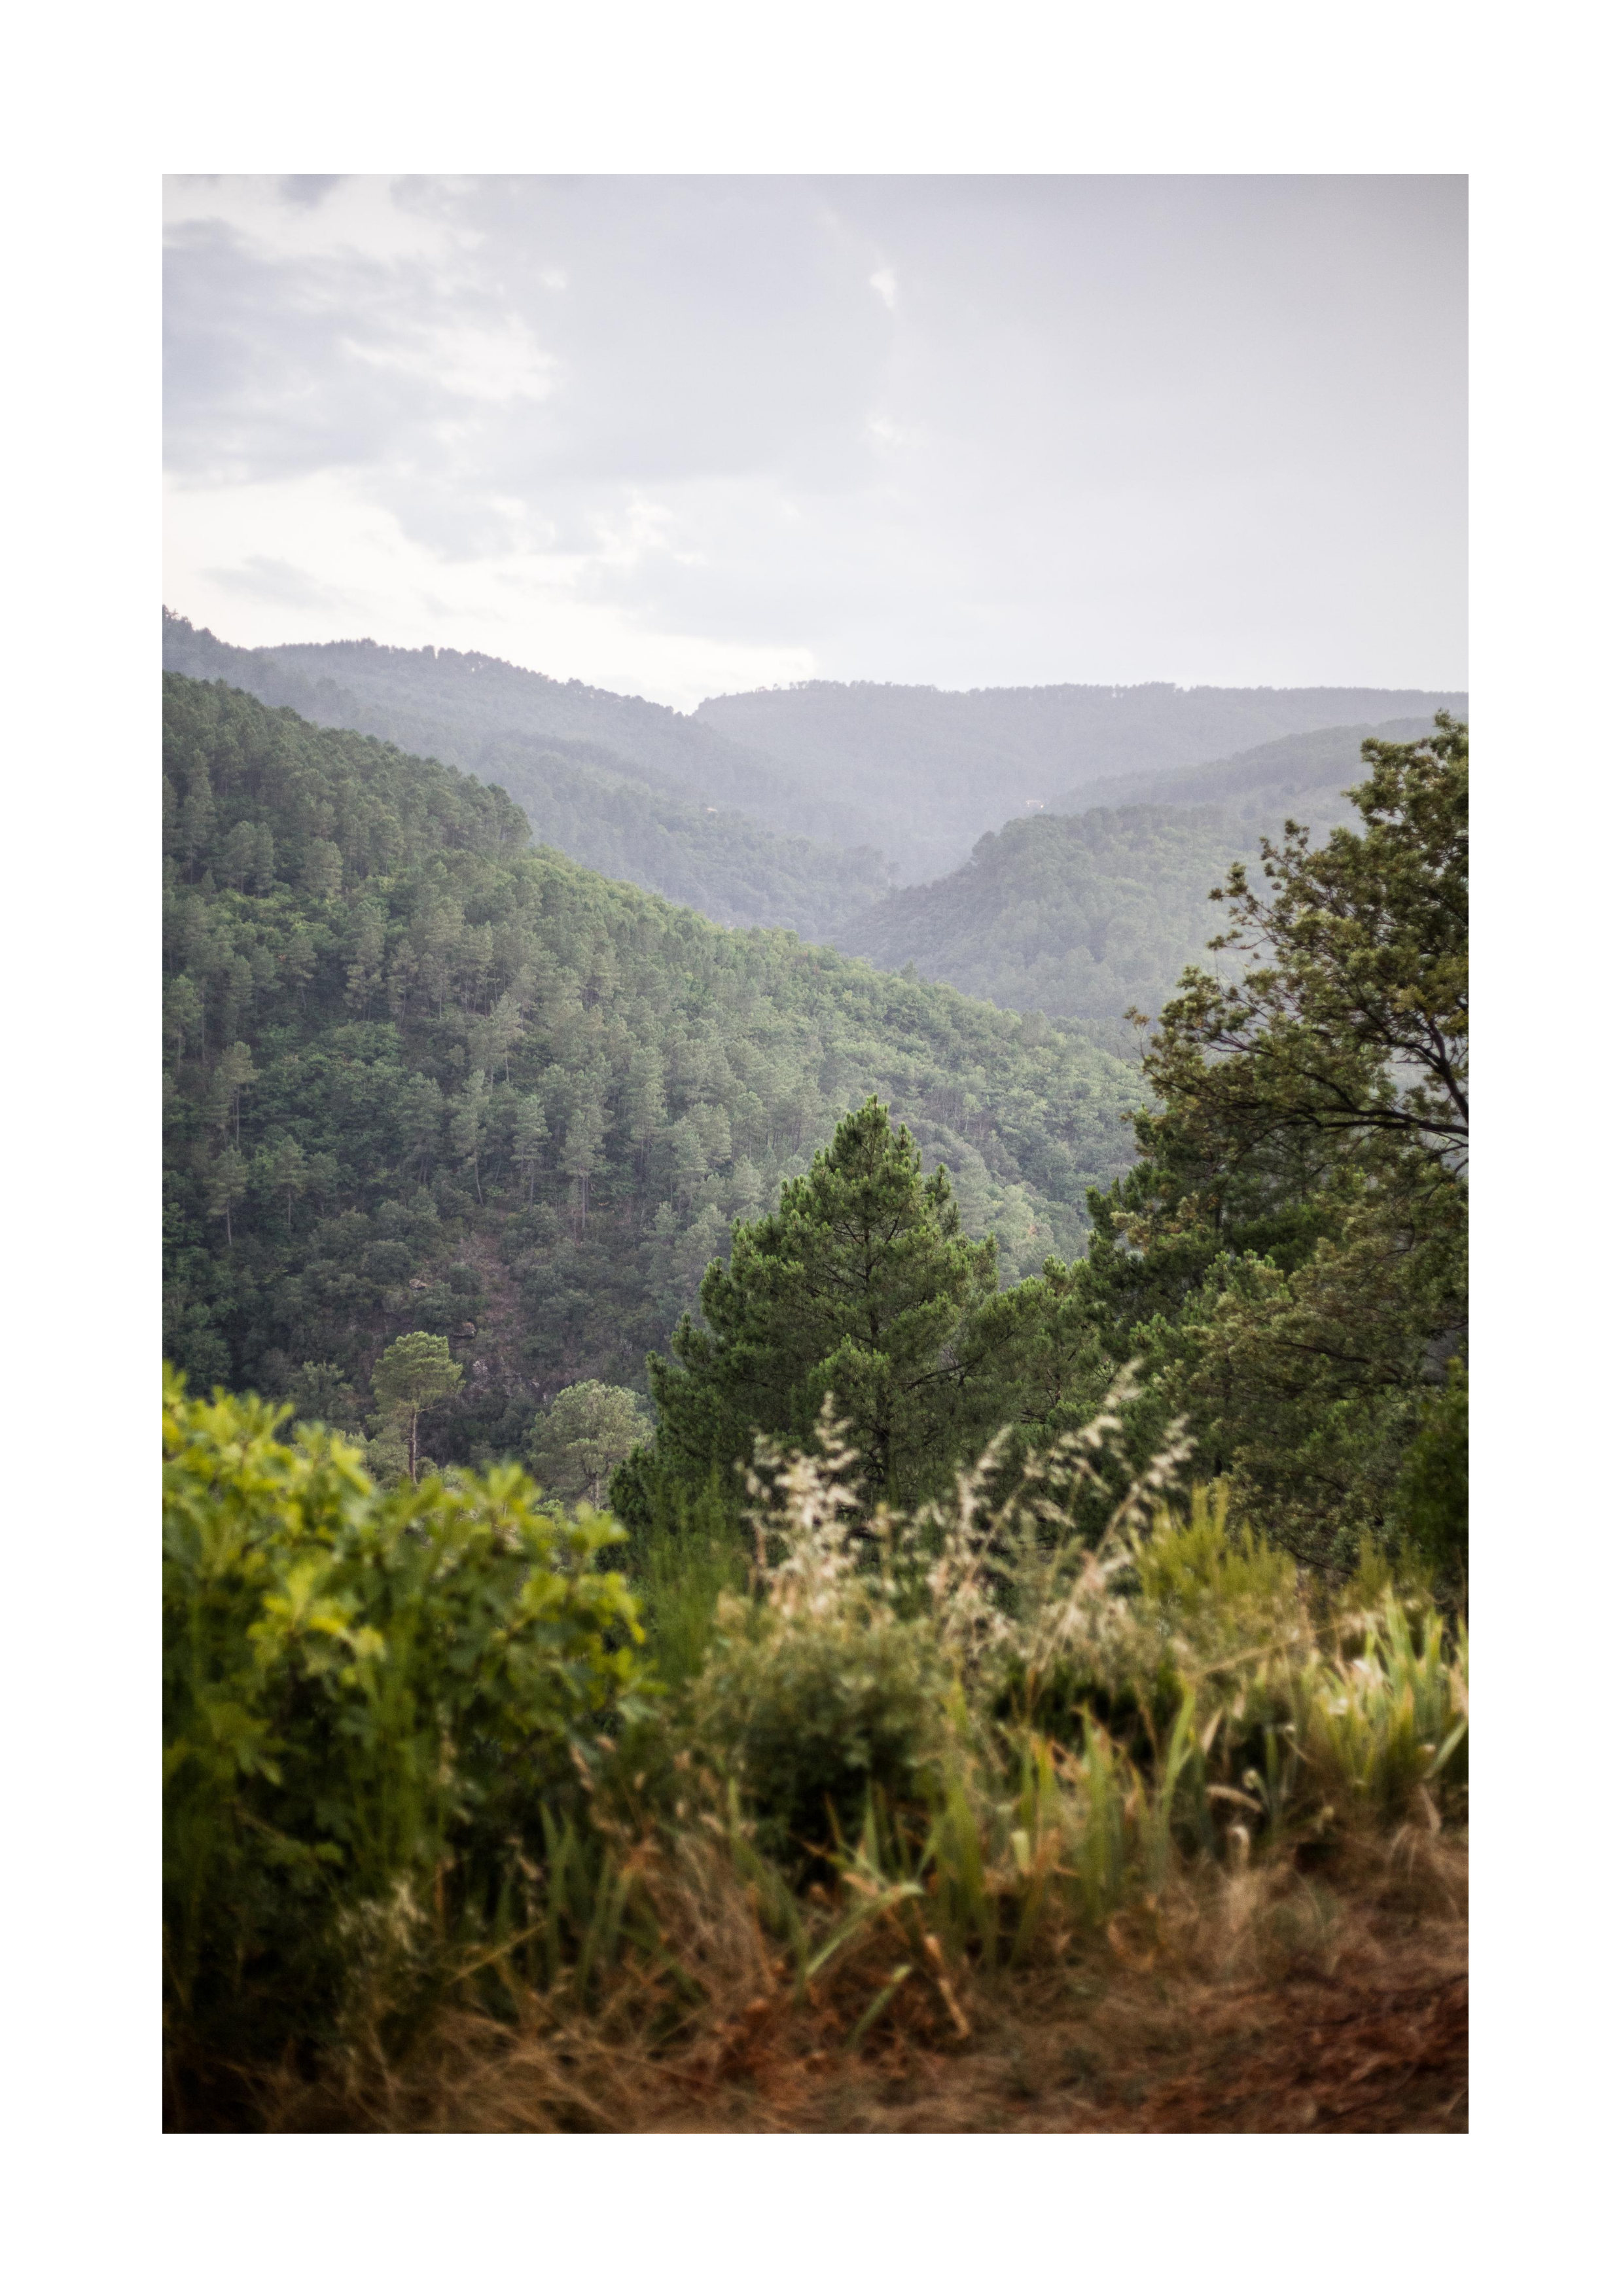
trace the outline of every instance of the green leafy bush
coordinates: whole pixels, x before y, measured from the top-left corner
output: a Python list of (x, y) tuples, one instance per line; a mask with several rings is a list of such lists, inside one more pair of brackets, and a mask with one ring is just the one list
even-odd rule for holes
[(369, 1482), (354, 1447), (317, 1426), (281, 1433), (285, 1413), (251, 1397), (197, 1399), (167, 1374), (164, 1404), (164, 1629), (167, 1994), (172, 2039), (181, 2047), (227, 2034), (234, 2054), (269, 2053), (336, 2016), (356, 1940), (380, 1925), (451, 1938), (502, 1927), (525, 1862), (544, 1857), (548, 1829), (607, 1732), (637, 1716), (646, 1683), (636, 1603), (602, 1554), (624, 1536), (605, 1516), (540, 1511), (534, 1485), (518, 1468), (383, 1490)]

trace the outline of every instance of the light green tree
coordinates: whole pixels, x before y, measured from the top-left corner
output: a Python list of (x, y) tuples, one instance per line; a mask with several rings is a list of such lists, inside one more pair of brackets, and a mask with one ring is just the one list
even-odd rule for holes
[(385, 919), (375, 903), (369, 901), (361, 904), (354, 922), (353, 957), (348, 968), (345, 1003), (364, 1016), (370, 1013), (372, 1002), (381, 986), (386, 949)]
[(209, 1083), (209, 1112), (222, 1132), (230, 1128), (234, 1146), (241, 1148), (241, 1103), (242, 1091), (258, 1078), (248, 1045), (237, 1040), (227, 1046), (221, 1055)]
[(445, 1097), (439, 1084), (430, 1077), (417, 1072), (408, 1080), (400, 1099), (400, 1125), (409, 1162), (414, 1166), (418, 1184), (425, 1184), (440, 1141), (445, 1118)]
[(291, 1213), (294, 1196), (303, 1191), (307, 1178), (304, 1152), (299, 1142), (284, 1136), (271, 1147), (265, 1166), (265, 1177), (269, 1187), (284, 1199), (286, 1228), (291, 1235)]
[(324, 902), (335, 899), (342, 890), (343, 870), (342, 857), (338, 847), (329, 840), (316, 838), (310, 840), (307, 848), (303, 871), (303, 883), (307, 893), (316, 900)]
[(463, 1094), (454, 1104), (449, 1135), (453, 1152), (466, 1169), (471, 1170), (478, 1201), (483, 1202), (480, 1165), (490, 1100), (489, 1083), (483, 1070), (475, 1070), (468, 1078)]
[(535, 1177), (548, 1142), (549, 1130), (542, 1103), (536, 1095), (527, 1095), (519, 1098), (514, 1115), (512, 1150), (514, 1164), (526, 1190), (527, 1201), (534, 1201)]
[(550, 1408), (538, 1413), (529, 1432), (526, 1451), (538, 1480), (549, 1494), (569, 1500), (588, 1498), (594, 1507), (601, 1506), (611, 1474), (637, 1447), (650, 1439), (652, 1427), (638, 1397), (631, 1390), (590, 1380), (562, 1390)]
[(165, 1036), (174, 1042), (176, 1062), (184, 1058), (188, 1035), (201, 1031), (203, 1014), (202, 1000), (193, 981), (183, 972), (171, 980), (165, 993), (163, 1016)]
[(209, 1215), (225, 1218), (227, 1246), (233, 1245), (232, 1208), (246, 1194), (249, 1175), (249, 1164), (235, 1146), (229, 1144), (207, 1168), (206, 1184)]
[(414, 1484), (417, 1478), (417, 1439), (419, 1417), (422, 1407), (455, 1391), (463, 1380), (462, 1367), (452, 1358), (446, 1337), (416, 1331), (398, 1337), (384, 1350), (374, 1369), (372, 1381), (374, 1395), (385, 1410), (396, 1415), (406, 1434), (407, 1469)]

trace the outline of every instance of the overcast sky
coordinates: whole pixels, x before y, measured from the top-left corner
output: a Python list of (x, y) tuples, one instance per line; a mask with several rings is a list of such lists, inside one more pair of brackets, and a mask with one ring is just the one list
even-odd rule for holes
[(1465, 194), (1462, 177), (176, 178), (168, 184), (167, 603), (240, 644), (348, 636), (482, 650), (546, 672), (689, 707), (706, 694), (816, 676), (970, 686), (1067, 681), (1465, 685)]

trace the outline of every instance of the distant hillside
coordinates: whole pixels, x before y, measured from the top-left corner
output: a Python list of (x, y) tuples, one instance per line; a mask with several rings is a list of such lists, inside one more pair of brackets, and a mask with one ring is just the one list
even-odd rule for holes
[[(824, 808), (794, 794), (780, 773), (722, 738), (659, 706), (556, 682), (482, 656), (409, 652), (365, 642), (251, 650), (234, 647), (165, 611), (165, 669), (231, 685), (273, 706), (291, 706), (312, 722), (361, 731), (503, 783), (523, 808), (536, 835), (589, 867), (694, 907), (720, 924), (781, 924), (819, 941), (886, 890), (889, 874), (878, 851), (834, 844), (793, 826), (827, 828)], [(788, 829), (767, 826), (762, 809)]]
[(1154, 1012), (1219, 924), (1207, 895), (1246, 849), (1244, 832), (1220, 810), (1144, 806), (1020, 818), (979, 841), (968, 865), (941, 881), (895, 891), (846, 931), (840, 946), (889, 969), (913, 965), (919, 974), (1013, 1010), (1086, 1021), (1096, 1041), (1125, 1051), (1134, 1033), (1120, 1019), (1128, 1005)]
[(1400, 742), (1417, 740), (1433, 730), (1433, 715), (1395, 718), (1380, 723), (1334, 726), (1294, 734), (1211, 762), (1170, 771), (1141, 771), (1080, 785), (1049, 800), (1049, 813), (1074, 813), (1102, 805), (1223, 806), (1235, 820), (1280, 822), (1287, 813), (1306, 818), (1316, 832), (1353, 816), (1342, 793), (1364, 775), (1359, 750), (1365, 737)]
[(1389, 741), (1414, 741), (1431, 730), (1431, 720), (1417, 718), (1297, 734), (1206, 766), (1171, 774), (1127, 775), (1061, 797), (1049, 810), (1014, 820), (979, 841), (968, 865), (939, 881), (898, 890), (853, 920), (840, 945), (886, 968), (906, 967), (1010, 1009), (1081, 1019), (1100, 1043), (1125, 1051), (1134, 1034), (1120, 1018), (1129, 1004), (1154, 1014), (1190, 962), (1212, 963), (1205, 946), (1220, 922), (1208, 898), (1235, 859), (1254, 860), (1261, 834), (1278, 835), (1287, 816), (1302, 820), (1318, 835), (1357, 816), (1343, 792), (1364, 777), (1359, 743), (1371, 733)]
[(641, 1384), (647, 1349), (662, 1345), (737, 1216), (757, 1213), (870, 1091), (910, 1125), (930, 1166), (947, 1164), (970, 1233), (997, 1234), (1005, 1278), (1081, 1249), (1089, 1185), (1107, 1184), (1132, 1158), (1120, 1113), (1138, 1097), (1139, 1078), (1070, 1024), (1030, 1025), (943, 988), (896, 978), (778, 931), (732, 931), (529, 843), (522, 816), (499, 791), (361, 734), (318, 727), (223, 685), (165, 678), (165, 1349), (201, 1384), (250, 1385), (351, 1423), (378, 1349), (403, 1330), (446, 1333), (467, 1369), (463, 1391), (438, 1415), (432, 1454), (442, 1461), (512, 1453), (542, 1398), (582, 1377)]
[(772, 758), (780, 767), (819, 786), (834, 807), (862, 811), (867, 836), (900, 865), (905, 882), (922, 881), (959, 866), (977, 836), (1022, 812), (1126, 774), (1166, 774), (1290, 734), (1404, 716), (1430, 720), (1439, 707), (1464, 714), (1464, 694), (1371, 689), (1058, 685), (952, 693), (928, 687), (814, 683), (781, 690), (725, 695), (704, 701), (694, 714), (698, 722)]

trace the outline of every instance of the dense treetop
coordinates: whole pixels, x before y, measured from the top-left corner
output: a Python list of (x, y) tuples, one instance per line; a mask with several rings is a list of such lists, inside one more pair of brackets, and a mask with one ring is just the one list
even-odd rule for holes
[(916, 1144), (874, 1099), (844, 1118), (805, 1174), (784, 1183), (775, 1210), (734, 1228), (730, 1260), (712, 1263), (700, 1287), (700, 1320), (685, 1314), (673, 1336), (670, 1358), (650, 1358), (651, 1388), (660, 1423), (652, 1442), (616, 1476), (611, 1500), (628, 1523), (680, 1521), (708, 1496), (737, 1505), (758, 1435), (778, 1446), (811, 1447), (826, 1403), (845, 1428), (853, 1473), (872, 1496), (906, 1505), (936, 1495), (1004, 1429), (1021, 1445), (1078, 1426), (1097, 1403), (1109, 1377), (1088, 1313), (1086, 1273), (1051, 1257), (1040, 1274), (1000, 1291), (996, 1239), (968, 1240), (945, 1167), (925, 1177)]

